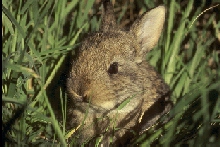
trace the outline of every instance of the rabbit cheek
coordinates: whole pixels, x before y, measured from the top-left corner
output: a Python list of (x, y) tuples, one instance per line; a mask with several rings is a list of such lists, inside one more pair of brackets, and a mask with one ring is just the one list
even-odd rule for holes
[(83, 101), (86, 102), (90, 103), (95, 106), (102, 107), (100, 108), (108, 109), (108, 110), (113, 108), (115, 106), (115, 102), (112, 100), (113, 96), (110, 91), (108, 87), (101, 82), (96, 82), (92, 84), (91, 84), (89, 88), (84, 92), (83, 97)]

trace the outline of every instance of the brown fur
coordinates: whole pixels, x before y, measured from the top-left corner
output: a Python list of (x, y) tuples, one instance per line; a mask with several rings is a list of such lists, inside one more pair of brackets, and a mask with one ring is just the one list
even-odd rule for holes
[[(164, 102), (169, 90), (168, 86), (164, 82), (158, 73), (154, 69), (145, 59), (146, 53), (152, 49), (156, 45), (162, 30), (165, 17), (165, 8), (160, 6), (148, 12), (139, 19), (134, 22), (129, 31), (124, 31), (120, 30), (116, 23), (113, 12), (113, 8), (109, 1), (104, 1), (104, 7), (102, 24), (100, 32), (93, 33), (87, 38), (83, 42), (76, 59), (72, 62), (72, 68), (67, 83), (68, 93), (72, 100), (73, 104), (69, 109), (69, 126), (75, 128), (80, 125), (82, 125), (74, 135), (79, 135), (79, 137), (76, 141), (80, 144), (85, 141), (90, 139), (95, 136), (103, 136), (102, 144), (109, 145), (111, 135), (113, 138), (112, 144), (124, 144), (130, 136), (125, 134), (129, 134), (129, 130), (133, 130), (138, 133), (150, 126), (153, 125), (160, 116), (170, 109), (163, 103), (158, 104), (161, 106), (153, 110), (149, 109), (158, 101)], [(121, 104), (127, 100), (130, 100), (123, 108), (119, 109)], [(140, 123), (139, 120), (145, 111), (144, 116)]]

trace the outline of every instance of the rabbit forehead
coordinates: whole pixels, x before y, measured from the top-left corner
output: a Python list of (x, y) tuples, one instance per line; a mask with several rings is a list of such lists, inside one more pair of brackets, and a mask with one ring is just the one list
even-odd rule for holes
[(116, 55), (121, 55), (125, 57), (125, 58), (128, 57), (132, 56), (139, 48), (137, 47), (139, 46), (134, 36), (130, 35), (130, 32), (121, 31), (113, 32), (115, 31), (110, 32), (112, 31), (108, 32), (95, 33), (91, 34), (83, 43), (81, 48), (81, 52), (89, 52), (89, 53), (93, 52), (97, 53), (98, 52), (95, 57), (100, 55), (101, 56), (105, 56), (113, 57)]
[(136, 52), (135, 49), (135, 39), (127, 32), (120, 31), (118, 32), (110, 32), (94, 33), (89, 36), (82, 44), (81, 48), (79, 50), (78, 58), (76, 59), (76, 63), (74, 67), (75, 70), (81, 70), (85, 73), (92, 73), (97, 72), (101, 70), (107, 70), (110, 64), (114, 61), (115, 62), (119, 62), (115, 59), (122, 60), (133, 60), (134, 57)]

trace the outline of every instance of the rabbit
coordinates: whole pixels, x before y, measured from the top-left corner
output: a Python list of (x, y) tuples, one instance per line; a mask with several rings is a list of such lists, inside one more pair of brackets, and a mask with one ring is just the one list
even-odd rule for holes
[(146, 54), (157, 44), (162, 30), (165, 18), (165, 6), (159, 6), (146, 13), (132, 24), (129, 30), (121, 29), (116, 23), (113, 7), (109, 0), (103, 0), (103, 10), (100, 30), (89, 34), (87, 38), (83, 42), (72, 62), (72, 66), (67, 81), (67, 93), (71, 100), (71, 106), (68, 107), (68, 127), (77, 129), (73, 135), (78, 145), (82, 144), (90, 141), (90, 145), (95, 142), (93, 138), (99, 137), (101, 144), (105, 146), (114, 145), (123, 145), (127, 143), (133, 134), (139, 134), (145, 129), (153, 125), (158, 119), (162, 115), (170, 110), (170, 106), (165, 102), (169, 102), (169, 87), (157, 72), (145, 59)]

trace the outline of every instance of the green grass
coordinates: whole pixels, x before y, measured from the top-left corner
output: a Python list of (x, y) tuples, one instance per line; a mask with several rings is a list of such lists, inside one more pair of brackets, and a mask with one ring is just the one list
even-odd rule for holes
[[(48, 145), (60, 144), (67, 146), (67, 137), (71, 143), (71, 133), (67, 132), (65, 128), (67, 96), (59, 84), (59, 76), (63, 76), (63, 67), (66, 63), (68, 57), (74, 54), (74, 50), (86, 32), (98, 30), (100, 22), (100, 15), (96, 15), (100, 10), (97, 4), (94, 5), (95, 0), (86, 0), (76, 1), (58, 0), (54, 1), (32, 0), (25, 1), (21, 0), (14, 1), (10, 0), (3, 0), (2, 15), (2, 108), (2, 117), (5, 146)], [(220, 95), (219, 38), (220, 23), (215, 12), (220, 12), (220, 6), (207, 11), (194, 21), (207, 7), (204, 1), (195, 8), (192, 0), (189, 0), (185, 5), (178, 2), (172, 1), (164, 3), (167, 8), (167, 12), (166, 23), (164, 31), (157, 46), (147, 57), (150, 62), (162, 75), (171, 88), (171, 98), (174, 103), (174, 107), (167, 116), (172, 119), (161, 128), (153, 127), (137, 138), (132, 142), (144, 145), (148, 145), (153, 142), (161, 144), (164, 146), (183, 145), (188, 144), (192, 146), (217, 143), (220, 127)], [(142, 0), (131, 3), (128, 1), (116, 2), (115, 6), (118, 22), (123, 26), (130, 24), (138, 15), (153, 7), (160, 5), (152, 1)], [(53, 103), (50, 103), (51, 99), (55, 98), (51, 91), (58, 91), (58, 102), (62, 104), (60, 109), (63, 121), (58, 122), (56, 118), (56, 114), (53, 110)]]
[[(66, 145), (65, 136), (65, 126), (62, 130), (56, 119), (54, 113), (48, 100), (48, 96), (46, 91), (51, 82), (54, 78), (62, 65), (67, 54), (77, 46), (76, 42), (79, 37), (79, 34), (83, 31), (88, 31), (90, 27), (88, 23), (88, 12), (93, 5), (93, 1), (88, 1), (91, 3), (85, 3), (85, 1), (76, 1), (68, 2), (64, 0), (60, 1), (41, 1), (29, 0), (27, 3), (21, 0), (16, 2), (10, 1), (3, 1), (3, 19), (3, 29), (2, 27), (3, 35), (3, 49), (2, 53), (3, 61), (3, 81), (2, 87), (3, 103), (3, 115), (2, 119), (4, 124), (4, 132), (8, 140), (6, 145), (11, 143), (15, 143), (22, 146), (28, 144), (38, 145), (39, 144), (53, 144), (53, 141)], [(19, 114), (15, 115), (19, 108), (23, 108)], [(71, 20), (71, 22), (68, 26), (67, 19)], [(72, 15), (72, 18), (68, 18)], [(13, 121), (8, 124), (11, 120)], [(51, 141), (46, 141), (48, 139)]]

